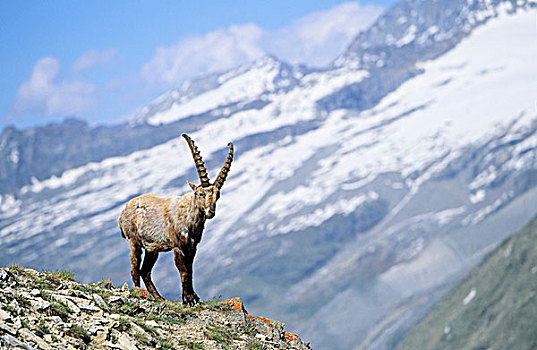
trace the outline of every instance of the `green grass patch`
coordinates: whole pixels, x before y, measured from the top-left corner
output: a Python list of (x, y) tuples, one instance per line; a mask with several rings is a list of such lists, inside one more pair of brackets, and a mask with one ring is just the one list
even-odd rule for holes
[(88, 344), (91, 340), (89, 333), (81, 326), (79, 325), (73, 325), (72, 327), (68, 329), (66, 333), (69, 335), (82, 341), (86, 344)]
[(134, 336), (135, 340), (140, 343), (147, 346), (151, 346), (155, 345), (153, 341), (149, 338), (148, 338), (146, 334), (140, 332), (136, 332)]
[(258, 341), (253, 339), (249, 339), (247, 342), (246, 347), (249, 350), (266, 350), (266, 346)]
[(254, 327), (246, 324), (241, 327), (242, 332), (248, 335), (256, 336), (257, 332)]
[(67, 305), (64, 304), (60, 302), (55, 302), (51, 303), (50, 307), (46, 309), (46, 313), (50, 316), (56, 316), (61, 317), (62, 321), (67, 322), (69, 318), (69, 316), (71, 312)]
[(165, 350), (173, 350), (175, 349), (172, 342), (168, 340), (164, 339), (159, 339), (159, 343), (162, 349)]
[(150, 315), (146, 318), (153, 320), (163, 322), (169, 324), (185, 324), (186, 322), (184, 319), (175, 317), (165, 316)]
[(23, 296), (22, 295), (14, 294), (14, 298), (17, 302), (19, 305), (19, 306), (27, 308), (31, 306), (31, 304), (29, 300)]
[(214, 324), (208, 326), (204, 332), (205, 336), (209, 339), (216, 341), (219, 344), (225, 349), (231, 349), (232, 340), (238, 337), (238, 336), (231, 328), (219, 326)]
[(75, 273), (69, 270), (61, 270), (59, 271), (43, 271), (46, 275), (58, 280), (74, 282), (75, 280)]
[(36, 289), (43, 290), (56, 290), (59, 285), (59, 283), (55, 281), (51, 280), (47, 278), (36, 278), (36, 279), (32, 281), (31, 286)]
[(86, 284), (82, 285), (77, 285), (75, 288), (80, 291), (86, 293), (94, 293), (99, 295), (104, 299), (114, 295), (111, 291), (106, 289), (98, 284)]
[(145, 322), (142, 320), (138, 318), (131, 318), (131, 321), (139, 326), (145, 331), (153, 336), (153, 337), (158, 338), (160, 337), (158, 333), (155, 329), (155, 328), (149, 325)]
[(185, 347), (189, 349), (196, 350), (201, 350), (205, 349), (203, 343), (191, 341), (179, 340), (174, 342), (178, 343), (177, 344)]
[(7, 304), (5, 305), (3, 305), (2, 308), (7, 311), (13, 315), (17, 315), (18, 314), (17, 310), (14, 306)]
[(41, 337), (46, 334), (51, 334), (51, 331), (46, 324), (41, 322), (37, 324), (36, 334)]
[(26, 269), (17, 264), (14, 264), (8, 267), (8, 268), (10, 272), (21, 275), (25, 276), (29, 276), (29, 274), (26, 270)]

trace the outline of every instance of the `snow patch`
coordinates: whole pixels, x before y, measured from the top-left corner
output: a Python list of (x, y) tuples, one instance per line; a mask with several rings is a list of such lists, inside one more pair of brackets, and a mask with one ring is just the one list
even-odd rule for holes
[(470, 292), (468, 294), (463, 300), (463, 305), (467, 305), (469, 303), (475, 298), (476, 294), (476, 289), (474, 288), (472, 288)]
[(415, 38), (417, 30), (417, 27), (414, 25), (410, 25), (412, 26), (409, 26), (402, 38), (397, 41), (396, 44), (397, 47), (401, 47), (406, 45), (412, 42)]

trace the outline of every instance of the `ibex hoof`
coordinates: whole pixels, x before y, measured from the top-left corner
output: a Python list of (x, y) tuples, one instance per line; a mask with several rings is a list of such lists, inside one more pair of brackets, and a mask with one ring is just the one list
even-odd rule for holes
[(183, 295), (183, 305), (186, 305), (191, 307), (194, 306), (199, 303), (200, 299), (195, 292), (194, 294)]

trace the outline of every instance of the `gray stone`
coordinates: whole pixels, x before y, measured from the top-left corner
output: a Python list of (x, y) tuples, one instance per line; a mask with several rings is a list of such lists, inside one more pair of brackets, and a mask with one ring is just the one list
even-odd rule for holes
[(41, 294), (39, 290), (34, 288), (30, 293), (32, 296), (40, 296), (40, 294)]
[(107, 308), (107, 305), (103, 298), (99, 295), (95, 293), (93, 293), (93, 299), (98, 306), (103, 308)]
[(13, 336), (9, 334), (5, 334), (7, 335), (3, 335), (0, 339), (1, 339), (8, 344), (8, 348), (11, 347), (20, 347), (29, 350), (34, 350), (36, 349), (27, 344), (23, 342), (22, 342)]
[(9, 304), (11, 307), (16, 308), (14, 309), (18, 312), (20, 311), (20, 307), (19, 304), (16, 299), (13, 299)]
[(7, 333), (14, 335), (16, 335), (16, 330), (12, 328), (6, 324), (2, 321), (0, 319), (0, 330), (1, 330)]
[(31, 300), (30, 302), (32, 306), (35, 310), (43, 310), (48, 308), (49, 306), (50, 308), (51, 303), (47, 301), (41, 301)]
[(52, 298), (61, 303), (67, 305), (71, 312), (78, 314), (80, 313), (80, 310), (72, 301), (65, 297), (60, 295), (52, 295), (51, 294)]
[(37, 344), (39, 348), (46, 350), (47, 350), (51, 349), (50, 345), (42, 339), (29, 330), (25, 328), (23, 328), (19, 330), (19, 334), (23, 336), (26, 339), (32, 342)]
[(10, 276), (5, 270), (1, 270), (3, 271), (0, 271), (0, 281), (3, 282), (7, 282), (10, 278)]
[(95, 306), (88, 304), (78, 303), (77, 305), (80, 309), (88, 311), (97, 312), (101, 311), (101, 309)]
[(108, 302), (111, 303), (121, 303), (122, 305), (123, 301), (122, 298), (118, 296), (111, 296), (108, 298)]
[(62, 321), (62, 319), (58, 316), (51, 316), (50, 319), (56, 323), (61, 323)]
[(11, 314), (8, 312), (2, 309), (0, 309), (0, 321), (4, 320), (11, 319)]
[(136, 345), (136, 341), (133, 340), (128, 337), (125, 333), (121, 333), (119, 337), (118, 341), (120, 348), (125, 350), (138, 349)]

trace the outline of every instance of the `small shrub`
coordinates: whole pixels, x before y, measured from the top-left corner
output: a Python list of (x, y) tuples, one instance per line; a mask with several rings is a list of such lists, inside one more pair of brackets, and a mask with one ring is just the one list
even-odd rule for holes
[(51, 331), (46, 324), (42, 323), (40, 323), (37, 325), (37, 329), (36, 331), (37, 335), (42, 336), (46, 334), (51, 334)]
[(175, 342), (178, 343), (176, 344), (189, 348), (187, 349), (196, 350), (202, 350), (205, 348), (203, 344), (203, 343), (196, 342), (190, 341), (179, 340)]
[(266, 346), (258, 341), (253, 339), (249, 339), (247, 342), (246, 346), (248, 350), (266, 350)]
[(12, 272), (14, 272), (21, 275), (28, 276), (26, 269), (17, 264), (14, 264), (8, 267), (8, 269)]
[(59, 270), (61, 271), (56, 271), (52, 272), (48, 271), (44, 271), (45, 273), (53, 278), (60, 280), (74, 282), (75, 280), (75, 273), (69, 270)]
[(173, 343), (171, 341), (163, 339), (159, 339), (159, 344), (160, 344), (162, 349), (165, 350), (174, 350)]
[(66, 333), (73, 337), (81, 340), (86, 344), (88, 344), (91, 340), (90, 336), (86, 330), (82, 327), (78, 325), (73, 325)]
[(144, 334), (140, 332), (136, 332), (134, 336), (135, 340), (144, 345), (149, 346), (154, 345), (152, 341)]
[(68, 319), (70, 314), (70, 309), (64, 304), (60, 302), (53, 302), (47, 310), (47, 314), (51, 316), (58, 316), (63, 320), (61, 321), (67, 322)]
[(206, 331), (204, 332), (206, 337), (217, 342), (218, 343), (223, 346), (224, 349), (229, 349), (235, 336), (234, 332), (230, 329), (225, 329), (222, 327), (215, 325), (211, 326), (208, 326)]

